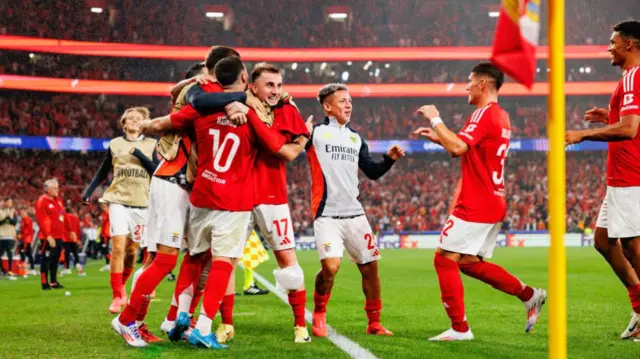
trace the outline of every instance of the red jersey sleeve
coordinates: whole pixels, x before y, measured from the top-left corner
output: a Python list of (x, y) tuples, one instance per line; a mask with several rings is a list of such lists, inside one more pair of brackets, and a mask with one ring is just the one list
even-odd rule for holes
[(282, 107), (281, 112), (282, 114), (280, 119), (279, 130), (283, 134), (288, 135), (293, 139), (302, 136), (309, 138), (311, 137), (306, 127), (305, 122), (302, 117), (297, 108), (289, 103), (287, 99)]
[(286, 141), (285, 137), (278, 132), (266, 126), (260, 119), (253, 109), (250, 109), (247, 115), (248, 122), (255, 132), (258, 142), (268, 151), (272, 153), (276, 152), (285, 145)]
[(36, 202), (36, 219), (39, 229), (40, 237), (45, 238), (49, 236), (51, 232), (51, 220), (46, 211), (46, 202), (43, 196)]
[(473, 113), (459, 133), (456, 135), (471, 148), (475, 146), (483, 140), (488, 134), (491, 127), (491, 120), (492, 106), (479, 109), (473, 112)]
[(170, 114), (170, 119), (174, 128), (177, 129), (183, 129), (187, 127), (191, 127), (193, 123), (196, 119), (200, 117), (200, 115), (191, 105), (187, 105), (183, 107), (178, 111)]
[(640, 115), (640, 66), (637, 66), (630, 70), (629, 76), (623, 76), (623, 94), (620, 98), (619, 106), (620, 110), (619, 117), (630, 115)]

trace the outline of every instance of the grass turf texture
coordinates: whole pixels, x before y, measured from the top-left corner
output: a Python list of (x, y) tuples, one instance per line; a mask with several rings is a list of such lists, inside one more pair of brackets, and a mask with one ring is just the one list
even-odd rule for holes
[[(425, 250), (385, 250), (380, 264), (383, 293), (382, 324), (395, 333), (395, 337), (374, 337), (365, 335), (366, 317), (363, 310), (364, 302), (357, 268), (346, 259), (337, 277), (327, 314), (328, 322), (341, 334), (356, 342), (380, 358), (547, 358), (548, 306), (533, 333), (524, 334), (525, 314), (523, 305), (515, 298), (505, 295), (482, 283), (464, 276), (467, 315), (476, 340), (471, 342), (431, 343), (425, 340), (448, 328), (449, 324), (440, 300), (437, 281), (432, 264), (433, 252)], [(141, 350), (130, 348), (110, 328), (111, 315), (107, 311), (111, 297), (107, 273), (97, 272), (104, 262), (93, 261), (87, 267), (88, 277), (80, 278), (75, 275), (62, 277), (61, 282), (68, 288), (60, 291), (41, 291), (38, 277), (14, 281), (0, 280), (0, 357), (19, 358), (45, 357), (50, 358), (106, 358), (121, 357), (134, 358), (207, 357), (213, 355), (206, 350), (190, 348), (189, 344), (164, 342)], [(617, 339), (628, 322), (631, 310), (625, 290), (601, 257), (592, 248), (568, 248), (568, 349), (570, 358), (638, 358), (640, 344)], [(326, 339), (313, 338), (310, 345), (293, 344), (292, 316), (289, 307), (272, 294), (264, 296), (240, 296), (236, 298), (235, 319), (236, 337), (227, 351), (215, 351), (215, 357), (226, 358), (288, 357), (293, 358), (347, 358), (345, 354)], [(547, 286), (547, 249), (529, 248), (509, 248), (496, 250), (495, 262), (504, 266), (522, 280), (534, 286)], [(159, 326), (168, 309), (173, 283), (164, 281), (158, 289), (156, 300), (151, 304), (147, 323), (155, 334), (160, 335)], [(306, 277), (307, 288), (313, 288), (314, 276), (319, 267), (316, 252), (298, 252)], [(276, 261), (272, 259), (258, 268), (258, 272), (271, 281)], [(312, 309), (312, 290), (308, 289), (307, 308)], [(236, 278), (238, 290), (242, 282), (242, 272), (238, 271)], [(64, 295), (67, 289), (72, 292), (70, 298)], [(220, 317), (214, 323), (214, 331)]]

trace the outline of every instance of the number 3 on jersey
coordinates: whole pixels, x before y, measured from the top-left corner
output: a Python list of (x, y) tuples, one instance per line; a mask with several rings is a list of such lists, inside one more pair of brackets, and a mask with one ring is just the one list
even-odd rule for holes
[(504, 143), (498, 148), (497, 155), (496, 153), (497, 157), (501, 157), (501, 159), (500, 166), (501, 166), (499, 175), (497, 171), (493, 171), (492, 176), (493, 183), (496, 185), (501, 185), (504, 181), (504, 171), (505, 163), (508, 152), (508, 144)]
[[(235, 133), (227, 133), (220, 145), (220, 130), (216, 129), (209, 129), (209, 134), (213, 136), (213, 150), (212, 154), (213, 158), (213, 167), (218, 173), (223, 173), (229, 170), (240, 145), (240, 139)], [(223, 165), (222, 157), (228, 145), (232, 147), (229, 150)]]

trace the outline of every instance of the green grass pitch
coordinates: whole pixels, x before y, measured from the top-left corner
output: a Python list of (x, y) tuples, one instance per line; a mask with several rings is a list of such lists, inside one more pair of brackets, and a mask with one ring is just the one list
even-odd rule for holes
[[(0, 280), (0, 358), (176, 358), (180, 357), (259, 358), (347, 358), (345, 354), (326, 339), (313, 338), (312, 344), (302, 345), (293, 343), (292, 317), (290, 308), (273, 295), (261, 296), (240, 296), (236, 299), (235, 318), (236, 337), (229, 350), (212, 353), (202, 349), (194, 349), (185, 343), (162, 343), (140, 350), (127, 347), (123, 340), (110, 330), (111, 315), (107, 309), (111, 299), (107, 273), (97, 271), (103, 263), (93, 262), (87, 266), (88, 277), (66, 276), (60, 279), (73, 295), (66, 297), (64, 291), (41, 292), (37, 277), (15, 281)], [(341, 334), (356, 342), (380, 358), (547, 358), (548, 310), (547, 306), (533, 334), (524, 334), (525, 313), (523, 305), (516, 299), (503, 294), (484, 284), (464, 276), (467, 316), (477, 340), (471, 342), (431, 343), (425, 339), (448, 328), (448, 321), (439, 299), (439, 290), (432, 264), (433, 250), (385, 250), (380, 264), (383, 293), (382, 323), (395, 333), (395, 337), (372, 337), (365, 334), (366, 317), (363, 310), (364, 300), (356, 267), (346, 259), (338, 276), (328, 308), (327, 321)], [(626, 291), (600, 256), (591, 248), (568, 248), (568, 350), (570, 358), (640, 358), (640, 343), (619, 340), (619, 336), (630, 318), (631, 311)], [(547, 249), (529, 248), (508, 248), (495, 251), (495, 262), (504, 266), (522, 280), (534, 286), (547, 286)], [(147, 323), (156, 334), (169, 306), (173, 283), (164, 281), (159, 288), (156, 299), (151, 304)], [(312, 291), (313, 279), (319, 265), (315, 251), (298, 252), (305, 273), (308, 292), (308, 308), (312, 309)], [(258, 268), (258, 272), (270, 280), (276, 262), (272, 259)], [(242, 280), (242, 272), (236, 274), (238, 288)]]

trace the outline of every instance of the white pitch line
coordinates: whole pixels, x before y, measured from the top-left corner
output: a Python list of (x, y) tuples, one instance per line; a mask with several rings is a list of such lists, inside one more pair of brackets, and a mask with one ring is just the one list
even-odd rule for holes
[[(352, 358), (357, 359), (377, 359), (375, 355), (355, 342), (340, 334), (328, 324), (327, 325), (328, 339), (336, 346)], [(288, 304), (288, 297), (283, 293), (281, 291), (277, 290), (275, 286), (263, 277), (254, 271), (254, 278), (269, 290), (269, 291), (273, 293), (286, 304)], [(305, 319), (310, 325), (312, 322), (312, 312), (305, 308)], [(244, 268), (240, 262), (238, 265)]]

